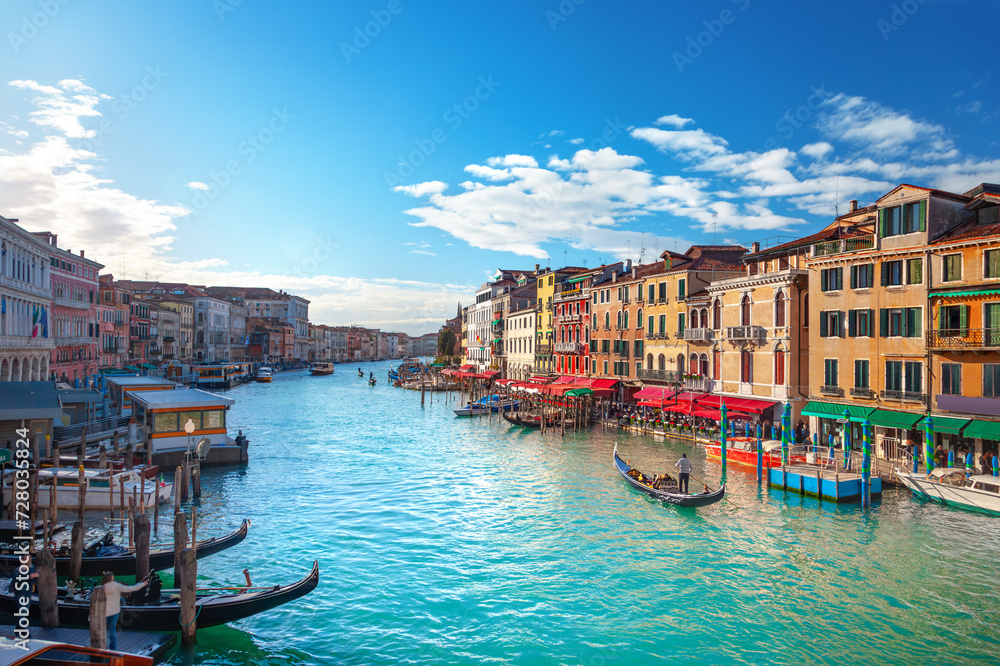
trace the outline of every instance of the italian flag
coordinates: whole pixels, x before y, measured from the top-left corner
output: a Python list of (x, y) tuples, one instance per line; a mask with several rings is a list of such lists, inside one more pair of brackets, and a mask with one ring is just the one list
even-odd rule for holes
[(31, 337), (35, 338), (39, 336), (41, 331), (40, 320), (40, 308), (37, 306), (33, 306), (32, 327), (32, 333)]

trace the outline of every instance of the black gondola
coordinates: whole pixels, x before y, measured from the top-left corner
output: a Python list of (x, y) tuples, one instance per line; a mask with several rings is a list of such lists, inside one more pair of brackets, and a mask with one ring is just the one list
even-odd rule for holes
[[(653, 488), (651, 484), (652, 478), (629, 466), (618, 454), (616, 444), (614, 452), (614, 463), (617, 470), (626, 481), (634, 487), (657, 499), (682, 507), (697, 507), (706, 506), (721, 501), (725, 494), (725, 483), (719, 489), (706, 493), (695, 494), (683, 493), (670, 493)], [(637, 476), (633, 477), (629, 472), (635, 472)]]
[[(221, 625), (261, 613), (304, 596), (317, 587), (319, 576), (318, 562), (314, 562), (311, 572), (302, 580), (287, 586), (240, 588), (224, 588), (213, 593), (212, 589), (199, 591), (196, 603), (197, 623), (199, 628)], [(181, 630), (179, 590), (161, 590), (152, 604), (137, 605), (122, 599), (120, 625), (127, 630), (176, 632)], [(75, 595), (70, 601), (64, 597), (66, 589), (60, 589), (58, 608), (60, 626), (89, 627), (90, 598), (89, 591)], [(16, 610), (14, 596), (10, 589), (11, 578), (0, 581), (0, 608), (5, 613), (12, 613)], [(41, 621), (37, 595), (32, 595), (30, 605), (30, 619), (36, 621)], [(143, 595), (142, 590), (132, 595)]]
[(523, 426), (525, 425), (520, 418), (516, 412), (513, 413), (509, 412), (501, 412), (501, 415), (506, 421), (515, 426)]
[[(116, 575), (134, 575), (136, 567), (135, 550), (109, 543), (105, 541), (98, 542), (85, 548), (82, 560), (81, 576), (99, 576), (108, 570)], [(239, 543), (245, 539), (251, 524), (250, 519), (244, 519), (240, 527), (228, 535), (200, 540), (196, 548), (196, 555), (198, 559), (220, 552)], [(174, 551), (172, 543), (170, 546), (150, 548), (150, 570), (165, 570), (173, 567)], [(3, 552), (0, 556), (0, 572), (4, 575), (10, 575), (18, 564), (18, 555)], [(69, 576), (71, 556), (67, 553), (55, 555), (57, 575)]]

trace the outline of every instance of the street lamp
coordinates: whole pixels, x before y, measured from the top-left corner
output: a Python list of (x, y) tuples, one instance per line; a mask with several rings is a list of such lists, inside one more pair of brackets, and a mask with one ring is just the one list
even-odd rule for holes
[(190, 458), (193, 435), (196, 427), (193, 420), (189, 418), (185, 424), (184, 427), (185, 432), (188, 434), (187, 455)]

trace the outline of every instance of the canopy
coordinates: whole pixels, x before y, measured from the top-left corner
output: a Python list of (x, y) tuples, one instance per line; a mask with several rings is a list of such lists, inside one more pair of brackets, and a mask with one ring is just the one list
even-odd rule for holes
[(471, 376), (478, 379), (483, 379), (487, 380), (492, 379), (500, 374), (500, 371), (487, 371), (472, 375)]
[(649, 400), (672, 401), (677, 392), (669, 388), (663, 387), (647, 386), (635, 393), (633, 397), (638, 400)]
[(596, 390), (597, 389), (615, 389), (620, 380), (612, 379), (604, 379), (600, 378), (598, 379), (591, 379), (591, 388)]
[(541, 388), (541, 393), (551, 395), (561, 396), (565, 395), (567, 391), (572, 391), (575, 387), (571, 384), (552, 383)]
[(759, 400), (742, 398), (726, 398), (725, 403), (728, 409), (736, 410), (742, 412), (757, 414), (759, 415), (768, 409), (778, 404), (777, 402)]
[(595, 393), (591, 389), (583, 387), (570, 390), (565, 393), (566, 396), (577, 397), (582, 397), (592, 395)]
[(461, 371), (466, 371), (471, 370), (475, 368), (475, 364), (464, 364), (458, 369)]
[(1000, 422), (977, 420), (973, 420), (965, 427), (964, 434), (966, 437), (979, 438), (991, 440), (1000, 440)]
[(676, 400), (679, 402), (693, 402), (699, 398), (708, 395), (703, 393), (684, 392), (676, 395)]
[[(721, 410), (712, 408), (699, 408), (696, 403), (692, 415), (700, 417), (709, 418), (716, 421), (721, 422), (722, 419)], [(736, 411), (727, 411), (727, 420), (752, 420), (753, 417), (747, 414)]]
[(540, 384), (546, 384), (550, 382), (549, 378), (542, 376), (530, 376), (527, 381), (531, 383)]
[(908, 429), (912, 429), (918, 421), (922, 420), (923, 415), (917, 413), (899, 412), (890, 410), (876, 409), (867, 417), (869, 421), (876, 426)]
[(563, 384), (574, 384), (578, 378), (574, 376), (567, 375), (563, 375), (556, 379), (554, 383)]
[(499, 317), (491, 321), (491, 325), (494, 325), (500, 322), (502, 320)]
[[(962, 428), (969, 423), (969, 419), (965, 418), (957, 418), (931, 415), (933, 431), (950, 434), (959, 434)], [(923, 429), (926, 425), (926, 416), (918, 424), (919, 429)]]
[(837, 419), (843, 418), (844, 411), (847, 409), (851, 422), (863, 422), (872, 411), (872, 408), (852, 405), (846, 405), (816, 401), (808, 402), (801, 412), (802, 416), (815, 416), (820, 418)]
[(685, 403), (681, 404), (669, 405), (663, 407), (663, 411), (687, 414), (689, 415), (698, 409), (690, 403)]

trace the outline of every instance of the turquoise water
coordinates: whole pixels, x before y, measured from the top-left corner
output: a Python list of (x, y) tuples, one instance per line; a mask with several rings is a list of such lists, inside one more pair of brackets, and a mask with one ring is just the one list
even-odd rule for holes
[(285, 607), (225, 627), (202, 630), (195, 650), (173, 654), (171, 663), (226, 664), (614, 664), (666, 659), (682, 663), (995, 663), (1000, 649), (1000, 609), (996, 601), (1000, 546), (1000, 520), (915, 501), (906, 492), (889, 491), (866, 517), (856, 505), (839, 506), (757, 487), (750, 468), (731, 467), (729, 501), (693, 511), (662, 505), (628, 488), (611, 466), (613, 442), (636, 467), (653, 472), (670, 469), (682, 451), (694, 459), (694, 477), (715, 483), (720, 467), (692, 445), (598, 428), (582, 434), (528, 432), (481, 418), (456, 419), (440, 393), (421, 409), (419, 393), (385, 386), (386, 364), (364, 364), (381, 382), (373, 389), (347, 365), (328, 377), (311, 377), (300, 371), (278, 373), (274, 383), (245, 385), (227, 393), (237, 400), (228, 422), (250, 434), (251, 465), (243, 471), (206, 471), (199, 508), (199, 534), (226, 532), (248, 516), (254, 524), (245, 543), (200, 562), (200, 577), (218, 583), (239, 583), (248, 567), (256, 584), (289, 583), (305, 575), (316, 558), (322, 578), (314, 593)]

